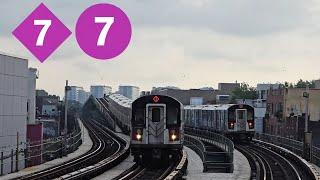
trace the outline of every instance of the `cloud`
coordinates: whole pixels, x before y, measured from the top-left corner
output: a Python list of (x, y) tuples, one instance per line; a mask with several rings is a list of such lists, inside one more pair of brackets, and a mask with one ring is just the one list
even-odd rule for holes
[(214, 86), (219, 82), (245, 81), (253, 85), (260, 82), (295, 81), (299, 78), (312, 79), (320, 77), (315, 67), (320, 67), (318, 46), (320, 46), (319, 19), (319, 3), (315, 5), (315, 1), (283, 0), (258, 1), (254, 0), (240, 0), (236, 1), (226, 0), (181, 0), (173, 1), (167, 0), (161, 1), (151, 0), (111, 1), (126, 11), (132, 22), (133, 32), (131, 43), (125, 52), (111, 61), (100, 61), (87, 56), (77, 45), (74, 32), (75, 22), (82, 11), (91, 5), (103, 1), (81, 1), (69, 0), (64, 2), (49, 0), (44, 2), (73, 32), (72, 36), (43, 64), (39, 63), (10, 33), (41, 1), (13, 0), (5, 0), (0, 8), (3, 15), (0, 19), (0, 51), (8, 52), (29, 58), (30, 66), (38, 68), (40, 72), (37, 87), (46, 89), (53, 93), (62, 95), (65, 80), (69, 79), (71, 84), (83, 86), (87, 89), (92, 84), (102, 84), (111, 85), (115, 91), (119, 84), (130, 84), (139, 86), (144, 90), (148, 90), (154, 86), (174, 85), (183, 88), (194, 88), (206, 86)]

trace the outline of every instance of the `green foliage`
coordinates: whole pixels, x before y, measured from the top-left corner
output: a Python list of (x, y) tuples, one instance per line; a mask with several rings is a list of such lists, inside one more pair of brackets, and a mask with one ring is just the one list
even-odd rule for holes
[(293, 83), (290, 83), (286, 81), (283, 85), (284, 85), (285, 88), (293, 88), (294, 87)]
[(233, 100), (238, 99), (256, 99), (257, 97), (257, 93), (256, 88), (252, 87), (251, 87), (246, 83), (245, 82), (240, 84), (240, 87), (235, 88), (232, 92), (232, 98)]
[(309, 88), (315, 88), (315, 80), (308, 81), (304, 81), (301, 79), (293, 86), (296, 88), (307, 88), (305, 87), (309, 86)]

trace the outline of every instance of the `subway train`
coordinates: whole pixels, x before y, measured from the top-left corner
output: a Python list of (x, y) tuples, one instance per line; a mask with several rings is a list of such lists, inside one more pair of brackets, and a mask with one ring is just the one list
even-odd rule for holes
[(131, 133), (130, 133), (131, 141), (130, 143), (131, 153), (134, 157), (134, 161), (145, 164), (149, 162), (153, 159), (159, 161), (168, 162), (176, 153), (180, 152), (183, 147), (183, 141), (184, 137), (183, 128), (183, 105), (178, 101), (172, 97), (160, 95), (151, 95), (143, 96), (131, 102), (122, 96), (113, 94), (108, 97), (110, 104), (109, 106), (110, 110), (122, 125), (123, 128), (129, 126)]
[(233, 140), (251, 140), (254, 135), (255, 131), (254, 113), (254, 109), (252, 106), (243, 104), (218, 104), (214, 105), (189, 105), (184, 107), (184, 118), (186, 127), (194, 127), (202, 129), (209, 130), (222, 134), (229, 138)]

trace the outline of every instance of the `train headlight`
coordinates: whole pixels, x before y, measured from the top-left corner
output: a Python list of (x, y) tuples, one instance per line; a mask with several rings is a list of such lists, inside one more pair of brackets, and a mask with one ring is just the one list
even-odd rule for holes
[(138, 141), (142, 141), (142, 137), (143, 133), (141, 129), (136, 129), (133, 133), (132, 135), (133, 139)]
[(178, 138), (179, 134), (179, 131), (177, 130), (170, 130), (169, 133), (169, 137), (170, 141), (175, 141), (179, 140), (179, 136)]
[(136, 134), (136, 139), (140, 141), (142, 138), (141, 134)]
[(248, 125), (249, 129), (253, 129), (254, 127), (254, 123), (252, 121), (248, 121)]
[(234, 129), (234, 127), (235, 123), (233, 122), (229, 122), (229, 129)]

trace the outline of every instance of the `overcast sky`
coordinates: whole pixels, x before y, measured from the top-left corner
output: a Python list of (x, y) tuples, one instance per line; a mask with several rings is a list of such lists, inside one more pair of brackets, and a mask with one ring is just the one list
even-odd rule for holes
[[(288, 81), (293, 82), (301, 78), (309, 80), (320, 78), (320, 2), (315, 0), (304, 1), (300, 0), (163, 0), (132, 0), (104, 1), (66, 0), (62, 1), (50, 0), (46, 1), (28, 0), (2, 0), (0, 8), (0, 51), (29, 58), (29, 66), (38, 68), (40, 75), (36, 86), (41, 89), (45, 89), (51, 93), (62, 95), (65, 80), (69, 79), (72, 85), (82, 86), (87, 90), (91, 84), (100, 84), (111, 85), (115, 91), (119, 84), (127, 84), (139, 86), (143, 90), (149, 90), (154, 86), (177, 86), (181, 88), (197, 88), (206, 86), (217, 87), (218, 82), (247, 82), (254, 87), (258, 83), (271, 83)], [(130, 19), (133, 27), (131, 43), (125, 52), (111, 61), (98, 61), (86, 55), (78, 46), (75, 39), (75, 24), (80, 14), (88, 7), (99, 2), (109, 2), (115, 4), (126, 12)], [(73, 33), (45, 63), (41, 64), (32, 55), (11, 33), (41, 2), (44, 2)]]

